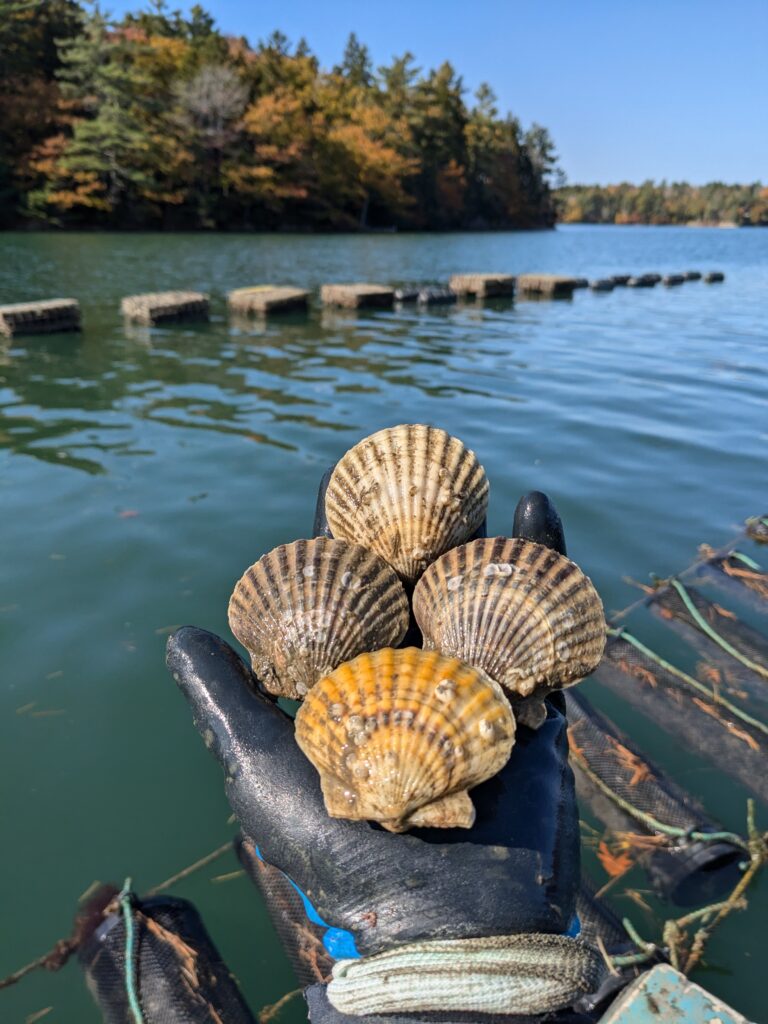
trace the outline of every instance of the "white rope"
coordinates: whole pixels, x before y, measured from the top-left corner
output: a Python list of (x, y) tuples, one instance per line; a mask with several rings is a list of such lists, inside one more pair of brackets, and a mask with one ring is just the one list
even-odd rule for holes
[(528, 1014), (552, 1011), (571, 1005), (577, 998), (598, 988), (605, 971), (605, 964), (598, 951), (581, 940), (550, 934), (521, 934), (512, 936), (430, 941), (401, 946), (366, 958), (339, 961), (334, 965), (327, 993), (331, 1004), (342, 1013), (363, 1015), (378, 1013), (451, 1010), (495, 1014)]

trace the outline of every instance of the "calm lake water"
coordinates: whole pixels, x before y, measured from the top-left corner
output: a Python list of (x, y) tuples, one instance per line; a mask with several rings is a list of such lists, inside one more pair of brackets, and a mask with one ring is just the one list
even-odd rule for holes
[[(594, 579), (608, 611), (628, 604), (638, 593), (622, 580), (676, 572), (693, 560), (699, 542), (725, 543), (747, 516), (766, 512), (768, 231), (573, 226), (546, 233), (420, 236), (267, 237), (248, 235), (0, 235), (0, 303), (71, 294), (83, 304), (84, 333), (0, 342), (1, 568), (3, 815), (0, 977), (37, 956), (68, 932), (78, 896), (94, 882), (132, 877), (138, 890), (147, 889), (222, 843), (232, 832), (220, 771), (204, 748), (163, 662), (165, 638), (175, 625), (193, 623), (228, 635), (226, 605), (233, 583), (250, 563), (276, 544), (310, 534), (317, 483), (324, 469), (358, 439), (388, 424), (424, 421), (447, 427), (477, 452), (491, 479), (490, 533), (508, 532), (518, 495), (536, 487), (554, 497), (566, 525), (570, 553)], [(576, 294), (573, 301), (496, 303), (417, 312), (414, 308), (356, 316), (322, 312), (244, 327), (228, 323), (224, 298), (228, 289), (264, 281), (310, 286), (333, 280), (442, 281), (454, 272), (477, 270), (570, 272), (584, 274), (725, 270), (725, 284)], [(255, 890), (243, 876), (216, 881), (238, 867), (229, 856), (173, 890), (195, 902), (255, 1011), (295, 986)], [(764, 1018), (766, 999), (757, 967), (765, 954), (766, 880), (746, 913), (725, 923), (696, 978), (755, 1020)], [(718, 772), (716, 751), (695, 758), (590, 682), (586, 693), (730, 828), (744, 830), (745, 793)], [(75, 964), (59, 975), (34, 975), (0, 996), (0, 1018), (13, 1023), (51, 1005), (46, 1022), (99, 1021)], [(148, 331), (124, 327), (117, 308), (122, 295), (175, 287), (211, 292), (212, 323)], [(611, 903), (650, 939), (665, 908), (647, 896), (656, 919), (625, 895), (623, 881), (612, 890)], [(695, 662), (680, 640), (645, 617), (635, 630), (681, 664)], [(585, 854), (588, 870), (604, 880), (592, 853)], [(281, 1019), (303, 1020), (298, 1004)]]

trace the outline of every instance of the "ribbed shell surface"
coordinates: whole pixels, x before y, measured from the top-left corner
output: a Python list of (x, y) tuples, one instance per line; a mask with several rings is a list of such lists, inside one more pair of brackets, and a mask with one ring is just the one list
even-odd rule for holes
[[(455, 659), (413, 648), (386, 649), (358, 656), (317, 683), (296, 715), (296, 739), (302, 750), (319, 771), (327, 810), (333, 817), (376, 820), (392, 831), (402, 831), (413, 825), (472, 825), (475, 813), (465, 791), (498, 772), (508, 760), (514, 740), (515, 720), (500, 687), (483, 673)], [(433, 815), (428, 810), (433, 803), (438, 804)]]
[(483, 521), (487, 510), (489, 485), (483, 468), (472, 451), (441, 429), (423, 425), (402, 425), (382, 430), (364, 439), (347, 452), (335, 467), (326, 492), (326, 514), (333, 536), (354, 540), (375, 551), (394, 567), (403, 580), (413, 583), (435, 558), (452, 547), (469, 539)]
[(302, 699), (318, 679), (363, 651), (401, 642), (409, 623), (408, 599), (396, 574), (383, 559), (359, 545), (326, 538), (311, 540), (301, 540), (275, 548), (250, 567), (236, 585), (229, 603), (228, 614), (231, 631), (250, 653), (254, 672), (270, 692), (295, 699)]
[(512, 695), (527, 696), (571, 685), (594, 671), (603, 653), (606, 628), (602, 604), (593, 584), (573, 562), (545, 546), (521, 539), (483, 538), (450, 551), (435, 562), (420, 579), (413, 596), (414, 615), (424, 637), (424, 649), (436, 649), (482, 669)]

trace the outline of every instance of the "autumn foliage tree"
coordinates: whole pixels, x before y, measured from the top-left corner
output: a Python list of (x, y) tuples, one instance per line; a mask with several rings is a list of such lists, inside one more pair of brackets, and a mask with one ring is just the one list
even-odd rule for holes
[(304, 40), (294, 46), (279, 31), (254, 47), (244, 38), (223, 35), (199, 4), (186, 17), (161, 0), (111, 23), (94, 0), (46, 0), (40, 16), (23, 0), (10, 0), (0, 25), (0, 42), (12, 55), (0, 67), (0, 187), (6, 224), (29, 222), (65, 226), (237, 228), (251, 229), (482, 228), (550, 226), (555, 218), (549, 182), (556, 157), (547, 132), (535, 125), (526, 133), (513, 116), (501, 116), (489, 87), (484, 85), (470, 105), (462, 79), (450, 63), (422, 72), (408, 52), (375, 70), (368, 48), (352, 34), (339, 64), (324, 71)]

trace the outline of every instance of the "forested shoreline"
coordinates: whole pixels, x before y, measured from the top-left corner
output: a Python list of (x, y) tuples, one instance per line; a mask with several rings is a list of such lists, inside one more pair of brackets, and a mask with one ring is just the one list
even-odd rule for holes
[(768, 189), (760, 185), (662, 183), (552, 186), (563, 181), (549, 131), (535, 123), (525, 130), (513, 114), (501, 116), (491, 86), (483, 84), (469, 103), (460, 74), (447, 62), (432, 70), (420, 69), (408, 52), (375, 69), (367, 47), (351, 34), (340, 64), (324, 70), (304, 39), (293, 44), (279, 32), (256, 44), (222, 32), (199, 4), (185, 17), (161, 0), (149, 0), (148, 7), (112, 23), (91, 0), (5, 0), (0, 17), (0, 226), (33, 228), (279, 230), (428, 230), (546, 228), (561, 223), (768, 225)]
[(433, 70), (420, 70), (409, 52), (376, 69), (365, 46), (351, 34), (340, 65), (323, 70), (304, 39), (293, 43), (277, 32), (258, 45), (221, 32), (201, 5), (193, 7), (187, 18), (158, 0), (116, 22), (108, 22), (98, 5), (77, 0), (5, 0), (0, 19), (0, 227), (42, 227), (253, 230), (474, 229), (552, 227), (556, 214), (550, 179), (555, 172), (554, 147), (546, 129), (534, 124), (525, 131), (515, 116), (500, 114), (491, 87), (482, 85), (468, 105), (462, 78), (448, 62)]
[(729, 185), (718, 182), (697, 186), (686, 184), (647, 181), (640, 185), (625, 183), (605, 186), (591, 185), (568, 185), (557, 189), (558, 220), (566, 223), (625, 224), (675, 224), (753, 226), (768, 226), (768, 188), (758, 182), (750, 185)]

